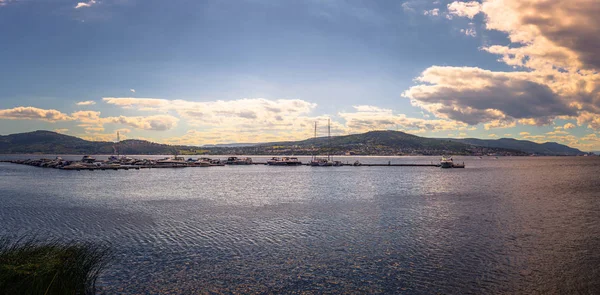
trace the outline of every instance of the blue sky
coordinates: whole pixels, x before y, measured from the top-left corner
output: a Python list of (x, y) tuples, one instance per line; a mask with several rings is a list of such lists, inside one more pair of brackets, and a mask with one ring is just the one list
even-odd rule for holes
[[(312, 122), (317, 121), (321, 127), (331, 118), (334, 134), (349, 134), (381, 129), (396, 129), (424, 136), (441, 137), (521, 138), (537, 141), (556, 141), (589, 150), (600, 149), (596, 128), (600, 128), (597, 63), (585, 48), (567, 40), (537, 22), (535, 31), (521, 13), (522, 0), (491, 0), (482, 2), (440, 1), (355, 1), (347, 0), (267, 1), (263, 0), (209, 1), (102, 0), (90, 1), (42, 0), (0, 0), (0, 65), (0, 135), (44, 129), (96, 140), (114, 140), (118, 130), (127, 138), (141, 138), (160, 142), (198, 145), (213, 143), (300, 139), (310, 136)], [(572, 94), (564, 81), (574, 81), (574, 76), (587, 84), (585, 93)], [(585, 18), (586, 9), (576, 12)], [(532, 3), (531, 9), (545, 9)], [(506, 10), (499, 16), (498, 5)], [(551, 60), (548, 51), (559, 57)], [(552, 10), (568, 9), (559, 5)]]

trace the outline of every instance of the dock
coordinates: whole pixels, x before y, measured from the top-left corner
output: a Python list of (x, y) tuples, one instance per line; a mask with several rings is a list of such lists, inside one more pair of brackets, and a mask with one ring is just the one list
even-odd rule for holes
[[(26, 165), (44, 168), (50, 168), (71, 171), (109, 171), (151, 169), (178, 168), (186, 168), (201, 167), (206, 168), (210, 167), (227, 166), (269, 165), (267, 162), (247, 162), (243, 164), (227, 164), (218, 160), (218, 164), (214, 165), (200, 165), (196, 162), (161, 163), (160, 161), (144, 159), (135, 160), (134, 162), (104, 161), (89, 162), (81, 161), (67, 161), (58, 157), (55, 159), (38, 159), (16, 160), (0, 160), (0, 163), (8, 163)], [(440, 167), (440, 164), (430, 163), (389, 163), (339, 163), (338, 167), (342, 166), (363, 167)], [(297, 166), (311, 166), (307, 162)], [(465, 168), (463, 166), (455, 168)], [(284, 165), (282, 167), (290, 167)]]

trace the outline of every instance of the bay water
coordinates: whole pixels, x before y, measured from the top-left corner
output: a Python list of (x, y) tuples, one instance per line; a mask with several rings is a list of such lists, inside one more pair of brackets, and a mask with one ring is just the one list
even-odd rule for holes
[[(432, 167), (275, 167), (262, 165), (116, 171), (66, 171), (0, 163), (0, 236), (15, 237), (32, 234), (42, 238), (109, 243), (116, 257), (98, 280), (100, 294), (292, 293), (479, 294), (600, 294), (600, 157), (461, 157), (454, 160), (466, 164), (466, 169), (443, 169)], [(426, 164), (439, 161), (439, 157), (336, 157), (344, 162)], [(3, 155), (0, 159), (33, 158), (28, 155)], [(256, 161), (266, 161), (267, 157), (252, 157)]]

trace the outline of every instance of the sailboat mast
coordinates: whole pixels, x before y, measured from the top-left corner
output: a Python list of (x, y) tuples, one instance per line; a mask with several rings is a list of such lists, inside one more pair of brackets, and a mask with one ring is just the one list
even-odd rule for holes
[(331, 132), (330, 123), (330, 119), (328, 119), (328, 160), (330, 160), (330, 154), (331, 144), (331, 140), (330, 142), (331, 137), (330, 130)]
[(317, 121), (315, 121), (314, 130), (314, 134), (313, 149), (313, 160), (315, 159), (314, 146), (315, 142), (316, 144), (317, 132)]
[(117, 132), (117, 157), (121, 156), (120, 155), (120, 134), (118, 130)]

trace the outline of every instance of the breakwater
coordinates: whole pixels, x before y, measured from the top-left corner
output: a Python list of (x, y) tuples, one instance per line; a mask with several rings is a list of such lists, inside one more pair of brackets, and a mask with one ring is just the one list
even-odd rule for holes
[[(250, 161), (238, 162), (234, 162), (217, 159), (200, 158), (195, 160), (191, 159), (185, 160), (181, 158), (174, 158), (157, 160), (143, 159), (135, 159), (126, 157), (119, 159), (114, 158), (109, 160), (97, 161), (94, 158), (86, 156), (81, 161), (69, 161), (58, 157), (54, 159), (44, 159), (6, 160), (1, 162), (45, 168), (49, 168), (65, 170), (88, 171), (103, 170), (131, 170), (148, 169), (171, 168), (208, 167), (214, 167), (230, 165), (269, 165), (269, 162), (254, 162)], [(357, 161), (353, 163), (343, 163), (339, 162), (334, 166), (375, 167), (440, 167), (440, 164), (430, 163), (406, 163), (398, 164), (389, 162), (387, 163), (361, 163)], [(293, 166), (310, 166), (310, 163), (301, 163)]]

